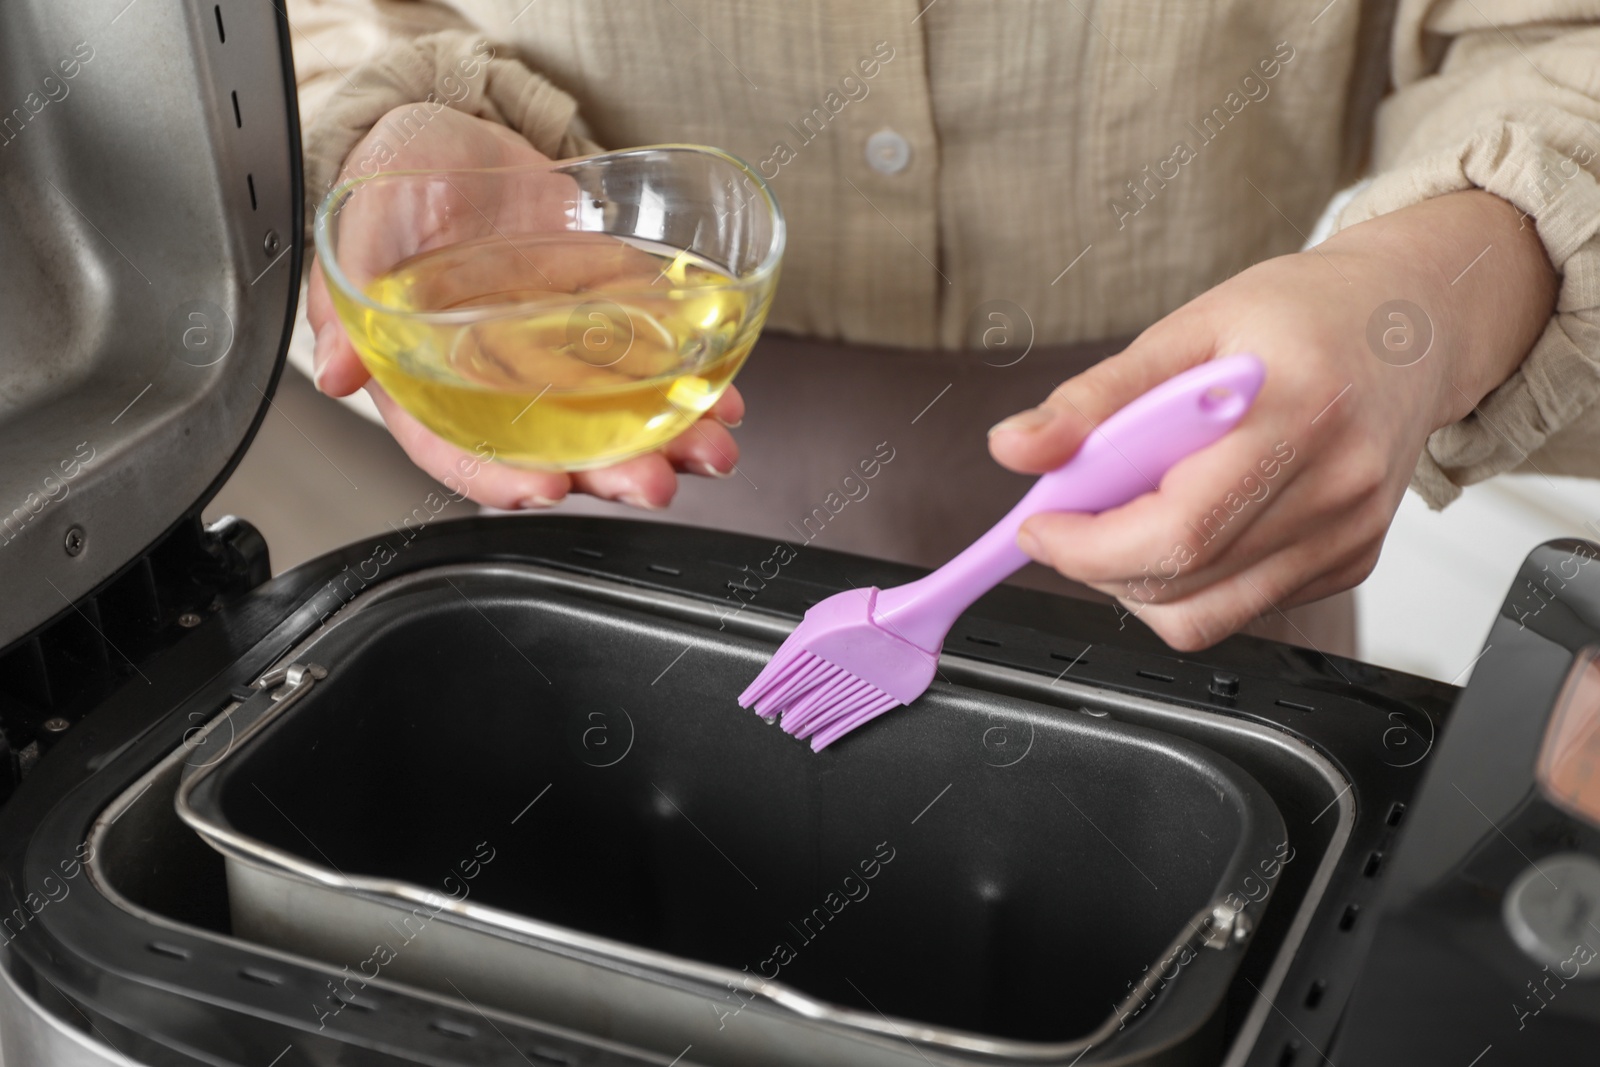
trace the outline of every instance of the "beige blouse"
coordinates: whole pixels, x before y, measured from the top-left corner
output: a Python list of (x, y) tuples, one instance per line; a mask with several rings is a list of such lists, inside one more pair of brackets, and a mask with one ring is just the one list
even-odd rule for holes
[(390, 107), (430, 99), (513, 127), (551, 157), (658, 142), (705, 142), (737, 153), (768, 176), (790, 223), (790, 242), (769, 328), (843, 341), (938, 348), (978, 345), (992, 300), (1020, 307), (1040, 345), (1130, 335), (1253, 262), (1300, 248), (1332, 194), (1363, 175), (1373, 178), (1337, 215), (1341, 227), (1447, 192), (1481, 186), (1528, 213), (1562, 278), (1557, 311), (1522, 368), (1463, 421), (1433, 433), (1412, 484), (1435, 508), (1458, 496), (1460, 487), (1509, 469), (1600, 476), (1600, 0), (289, 0), (311, 208), (331, 186), (349, 150)]

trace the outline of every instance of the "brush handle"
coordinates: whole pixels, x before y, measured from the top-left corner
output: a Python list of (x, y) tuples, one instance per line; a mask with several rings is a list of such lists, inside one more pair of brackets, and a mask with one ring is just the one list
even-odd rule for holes
[(1058, 511), (1095, 513), (1117, 507), (1155, 489), (1172, 465), (1222, 438), (1247, 413), (1264, 380), (1265, 368), (1255, 355), (1241, 354), (1213, 360), (1176, 376), (1130, 402), (1092, 431), (1070, 460), (1040, 478), (1003, 519), (948, 563), (922, 579), (878, 593), (873, 618), (879, 625), (931, 654), (937, 653), (956, 618), (980, 596), (1000, 583), (1030, 560), (1015, 543), (1020, 526), (1035, 513)]

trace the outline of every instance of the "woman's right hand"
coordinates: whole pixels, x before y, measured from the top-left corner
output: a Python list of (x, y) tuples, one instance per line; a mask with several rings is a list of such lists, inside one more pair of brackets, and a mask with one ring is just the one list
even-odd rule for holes
[[(574, 473), (529, 470), (490, 462), (436, 436), (391, 399), (362, 365), (335, 311), (319, 261), (312, 262), (307, 314), (315, 336), (315, 381), (320, 391), (338, 398), (365, 387), (397, 441), (416, 465), (455, 491), (485, 505), (505, 509), (542, 508), (557, 503), (570, 492), (582, 492), (648, 509), (664, 508), (675, 493), (678, 471), (724, 478), (732, 473), (740, 452), (728, 429), (742, 421), (745, 406), (736, 388), (730, 387), (706, 415), (660, 450), (604, 468)], [(434, 112), (422, 105), (406, 105), (389, 112), (347, 156), (339, 181), (391, 170), (477, 169), (543, 164), (550, 160), (510, 128), (446, 108)], [(564, 212), (568, 197), (567, 178), (552, 174), (550, 182), (511, 202), (479, 203), (460, 196), (458, 202), (367, 203), (359, 214), (347, 211), (341, 218), (341, 248), (364, 245), (391, 263), (424, 250), (502, 229), (524, 226), (531, 217), (551, 217)], [(572, 264), (576, 276), (585, 272), (585, 264)]]

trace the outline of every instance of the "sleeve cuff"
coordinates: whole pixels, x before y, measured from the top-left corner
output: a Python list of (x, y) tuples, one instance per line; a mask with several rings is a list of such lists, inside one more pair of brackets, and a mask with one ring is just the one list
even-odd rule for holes
[(336, 182), (350, 152), (383, 116), (396, 107), (411, 103), (425, 115), (447, 107), (513, 128), (543, 154), (557, 159), (600, 151), (577, 113), (576, 100), (516, 60), (497, 56), (495, 47), (482, 37), (464, 31), (441, 31), (391, 44), (373, 60), (350, 72), (320, 105), (303, 132), (308, 231), (317, 206)]

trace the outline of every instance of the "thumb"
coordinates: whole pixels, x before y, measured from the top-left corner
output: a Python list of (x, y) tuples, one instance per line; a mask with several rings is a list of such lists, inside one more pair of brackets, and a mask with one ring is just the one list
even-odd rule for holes
[(307, 318), (314, 334), (313, 369), (315, 386), (326, 395), (340, 397), (350, 394), (363, 385), (370, 376), (356, 354), (334, 308), (319, 262), (314, 261), (308, 283)]
[[(1165, 320), (1136, 338), (1126, 349), (1058, 385), (1041, 404), (1011, 416), (989, 429), (989, 446), (992, 456), (1004, 467), (1023, 473), (1043, 473), (1054, 470), (1070, 459), (1094, 428), (1137, 397), (1179, 373), (1206, 360), (1213, 353), (1211, 344), (1198, 344), (1192, 337), (1199, 331), (1164, 330)], [(1191, 334), (1189, 340), (1181, 337), (1182, 331)]]

